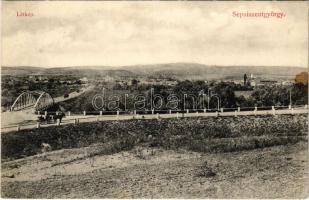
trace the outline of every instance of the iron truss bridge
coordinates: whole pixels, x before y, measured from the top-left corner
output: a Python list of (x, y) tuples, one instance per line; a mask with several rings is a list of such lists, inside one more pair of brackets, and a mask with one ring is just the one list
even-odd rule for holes
[(51, 95), (45, 92), (41, 91), (26, 91), (22, 93), (16, 98), (16, 99), (10, 109), (10, 111), (17, 111), (33, 109), (33, 111), (41, 111), (46, 109), (54, 105), (54, 100), (51, 96)]

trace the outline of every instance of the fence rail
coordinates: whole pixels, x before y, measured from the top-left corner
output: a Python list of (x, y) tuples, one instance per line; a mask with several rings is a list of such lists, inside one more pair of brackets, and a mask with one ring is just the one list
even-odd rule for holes
[[(33, 122), (16, 125), (1, 127), (1, 131), (2, 133), (22, 130), (26, 129), (30, 129), (53, 126), (58, 126), (68, 124), (76, 124), (88, 122), (116, 120), (144, 119), (176, 118), (193, 117), (212, 117), (227, 116), (231, 116), (238, 117), (236, 116), (265, 115), (277, 115), (288, 114), (292, 115), (297, 114), (308, 114), (308, 105), (300, 105), (298, 106), (280, 106), (258, 107), (227, 108), (215, 109), (197, 109), (175, 110), (159, 110), (117, 111), (95, 111), (89, 112), (85, 111), (77, 113), (67, 112), (65, 117), (62, 121), (58, 120), (53, 122)], [(58, 114), (55, 112), (38, 112), (37, 115)]]
[[(274, 106), (252, 107), (237, 107), (231, 108), (209, 109), (191, 109), (179, 110), (181, 109), (176, 110), (170, 109), (172, 110), (165, 109), (167, 110), (132, 110), (122, 111), (124, 110), (107, 111), (101, 110), (103, 111), (88, 111), (70, 112), (72, 111), (65, 112), (66, 116), (74, 116), (99, 115), (121, 115), (148, 114), (157, 114), (157, 113), (161, 114), (182, 113), (193, 113), (197, 112), (212, 113), (219, 112), (246, 111), (252, 111), (257, 110), (255, 111), (264, 110), (271, 110), (276, 109), (274, 110), (290, 109), (288, 110), (295, 109), (300, 109), (304, 108), (306, 109), (309, 107), (306, 105), (294, 105), (293, 107), (291, 106)], [(57, 111), (52, 112), (50, 111), (37, 111), (36, 114), (38, 115), (57, 114)]]

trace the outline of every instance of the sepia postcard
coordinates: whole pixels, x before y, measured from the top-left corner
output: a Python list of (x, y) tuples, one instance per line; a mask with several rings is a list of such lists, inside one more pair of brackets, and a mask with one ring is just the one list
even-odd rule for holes
[(244, 199), (304, 199), (308, 196), (308, 2), (304, 1), (76, 1), (7, 1), (2, 1), (1, 24), (1, 198), (15, 199), (168, 199)]

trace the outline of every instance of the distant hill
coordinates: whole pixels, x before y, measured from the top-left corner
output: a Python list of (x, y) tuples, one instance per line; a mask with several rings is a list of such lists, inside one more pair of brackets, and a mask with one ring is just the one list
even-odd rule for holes
[(39, 72), (40, 73), (46, 75), (70, 75), (91, 77), (104, 76), (120, 77), (123, 76), (132, 76), (136, 75), (132, 72), (127, 70), (121, 69), (115, 69), (107, 67), (101, 67), (103, 68), (95, 67), (63, 67), (61, 68), (51, 68), (45, 69)]
[(296, 74), (306, 71), (308, 70), (306, 68), (294, 67), (266, 66), (212, 66), (193, 63), (170, 63), (166, 64), (139, 65), (129, 66), (121, 66), (117, 67), (105, 66), (86, 66), (68, 67), (50, 68), (28, 67), (2, 67), (2, 75), (17, 75), (17, 76), (33, 74), (50, 75), (71, 75), (91, 77), (106, 76), (116, 77), (133, 76), (137, 76), (168, 77), (173, 77), (181, 80), (186, 79), (204, 79), (208, 80), (221, 79), (233, 79), (242, 78), (244, 74), (252, 74), (257, 77), (261, 77), (269, 79), (294, 79)]
[(22, 76), (33, 75), (63, 75), (84, 76), (88, 77), (107, 76), (115, 77), (132, 76), (137, 76), (132, 72), (127, 70), (119, 69), (114, 69), (111, 67), (106, 67), (108, 68), (102, 67), (67, 67), (51, 68), (29, 67), (2, 67), (1, 71), (2, 75)]
[(263, 66), (212, 66), (193, 63), (172, 63), (168, 64), (148, 65), (141, 65), (125, 67), (136, 74), (149, 75), (173, 76), (178, 78), (187, 79), (215, 79), (238, 78), (242, 78), (244, 74), (252, 74), (257, 77), (274, 78), (290, 78), (294, 79), (296, 74), (307, 70), (306, 68), (294, 67)]
[(22, 76), (31, 74), (36, 73), (39, 71), (44, 70), (44, 68), (37, 67), (23, 66), (19, 66), (17, 67), (1, 67), (1, 75), (7, 75), (18, 76)]

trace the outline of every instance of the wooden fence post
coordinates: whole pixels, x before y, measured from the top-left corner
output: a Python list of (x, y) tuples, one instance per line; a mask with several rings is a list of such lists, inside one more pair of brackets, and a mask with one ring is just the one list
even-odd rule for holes
[(221, 111), (222, 114), (224, 111), (224, 109), (223, 108), (220, 109)]
[(100, 111), (100, 116), (102, 116), (102, 111)]
[(235, 110), (234, 112), (234, 116), (237, 117), (237, 111)]
[(83, 111), (83, 115), (86, 116), (86, 111)]
[(40, 128), (40, 122), (37, 122), (37, 124), (36, 128)]
[(291, 108), (291, 114), (294, 115), (294, 108)]

